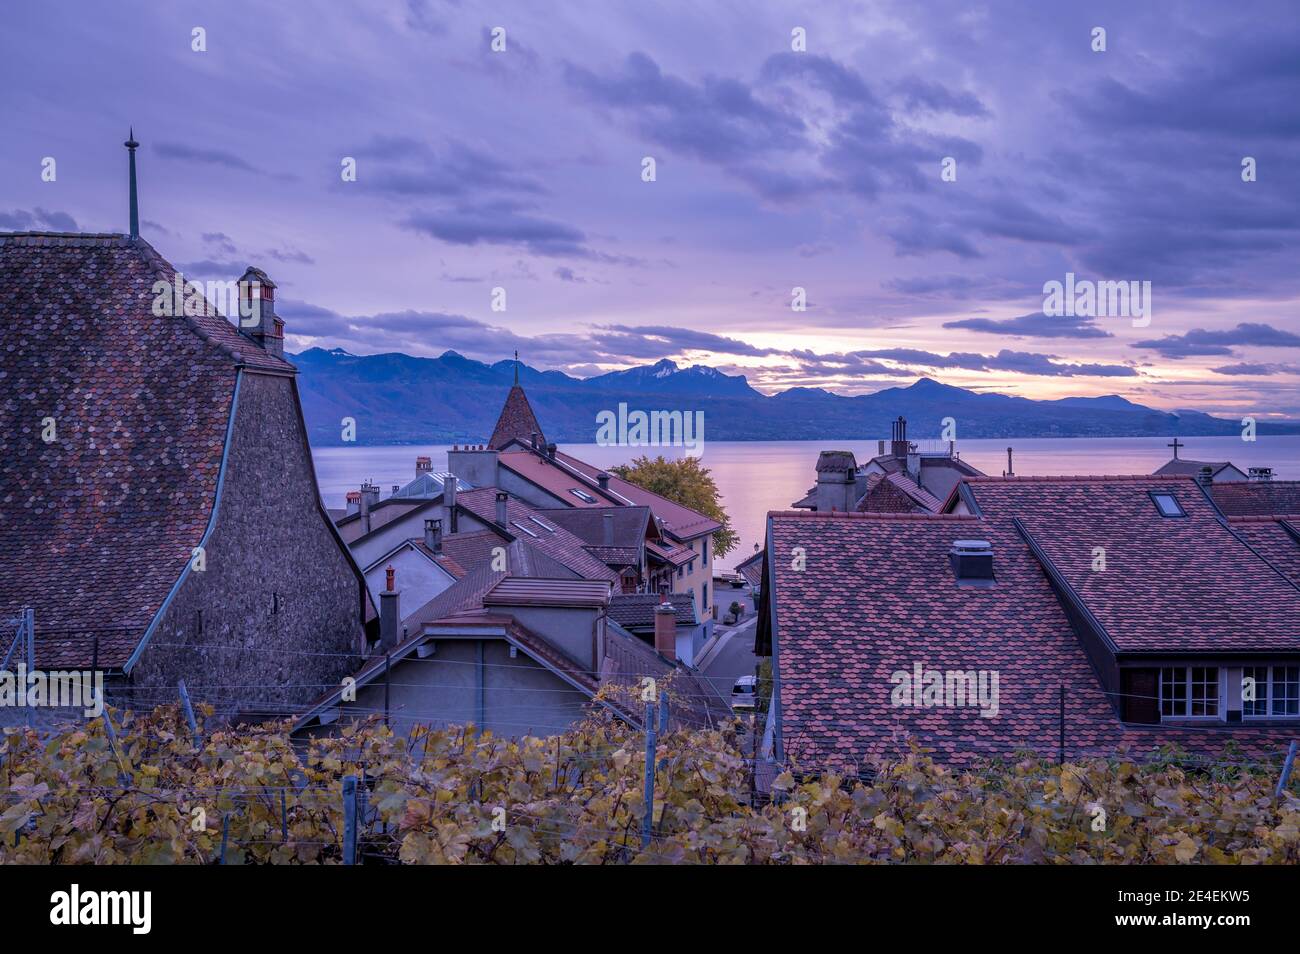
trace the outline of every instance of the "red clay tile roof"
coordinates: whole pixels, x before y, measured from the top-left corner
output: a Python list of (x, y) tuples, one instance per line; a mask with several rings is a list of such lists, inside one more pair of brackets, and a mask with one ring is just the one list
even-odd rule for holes
[(1231, 516), (1300, 514), (1300, 481), (1237, 481), (1212, 484), (1210, 492), (1216, 504), (1225, 515)]
[[(984, 516), (1001, 527), (1016, 519), (1109, 634), (1119, 652), (1215, 652), (1275, 650), (1300, 651), (1300, 591), (1232, 534), (1193, 477), (1141, 476), (1137, 477), (1064, 477), (968, 478), (967, 484)], [(1150, 495), (1155, 491), (1173, 495), (1187, 515), (1183, 517), (1161, 517)], [(1092, 570), (1095, 547), (1105, 548), (1106, 570)]]
[[(809, 768), (829, 765), (849, 771), (904, 753), (907, 738), (918, 739), (944, 761), (958, 764), (975, 758), (1029, 751), (1055, 758), (1058, 747), (1060, 687), (1066, 687), (1066, 757), (1110, 753), (1124, 746), (1138, 757), (1172, 741), (1192, 752), (1219, 753), (1229, 738), (1238, 740), (1246, 751), (1272, 751), (1284, 745), (1295, 727), (1232, 726), (1222, 731), (1193, 731), (1170, 726), (1139, 728), (1120, 723), (1039, 563), (1009, 520), (947, 515), (769, 513), (768, 552), (781, 555), (771, 561), (782, 738), (787, 759)], [(927, 670), (996, 671), (999, 679), (998, 715), (984, 719), (977, 707), (915, 707), (893, 704), (894, 673), (911, 672), (917, 662)], [(996, 584), (989, 588), (959, 587), (949, 563), (948, 549), (956, 539), (983, 539), (993, 544)], [(803, 547), (803, 569), (790, 557)]]
[(685, 565), (698, 555), (688, 545), (665, 545), (648, 541), (646, 547), (649, 554), (664, 562), (671, 564), (674, 568)]
[(526, 444), (530, 442), (534, 433), (538, 435), (538, 442), (545, 445), (545, 437), (522, 387), (515, 384), (510, 390), (488, 445), (492, 449), (502, 449), (512, 440), (518, 440)]
[(751, 587), (756, 588), (760, 587), (763, 559), (765, 555), (763, 549), (736, 565), (735, 570)]
[[(616, 502), (649, 507), (654, 516), (663, 521), (662, 528), (670, 534), (680, 540), (689, 540), (721, 529), (721, 524), (711, 518), (622, 479), (614, 475), (610, 475), (608, 487)], [(557, 452), (556, 459), (583, 475), (594, 484), (602, 470), (562, 452)]]
[[(36, 610), (38, 663), (53, 667), (90, 665), (93, 636), (99, 634), (99, 663), (110, 668), (125, 663), (203, 536), (213, 505), (237, 371), (241, 366), (293, 374), (293, 365), (265, 352), (221, 316), (157, 317), (152, 312), (154, 282), (173, 281), (175, 270), (143, 240), (133, 243), (119, 235), (60, 235), (21, 233), (0, 235), (0, 320), (6, 329), (0, 361), (0, 411), (7, 423), (0, 437), (0, 618), (31, 604)], [(54, 418), (58, 438), (47, 445), (41, 438), (43, 418)]]
[(923, 512), (937, 513), (944, 504), (936, 496), (918, 485), (904, 473), (898, 472), (883, 474), (873, 472), (868, 477), (867, 488), (856, 509), (865, 512), (891, 512), (900, 513)]
[(510, 576), (499, 581), (483, 597), (483, 606), (588, 606), (603, 607), (608, 604), (612, 588), (608, 581), (573, 579), (541, 579)]
[(1293, 516), (1249, 516), (1228, 518), (1230, 528), (1265, 559), (1274, 565), (1293, 582), (1300, 586), (1300, 514)]

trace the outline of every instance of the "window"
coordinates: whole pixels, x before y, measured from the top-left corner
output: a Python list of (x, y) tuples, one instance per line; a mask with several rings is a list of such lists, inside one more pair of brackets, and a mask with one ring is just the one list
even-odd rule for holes
[(705, 537), (703, 541), (702, 552), (703, 556), (703, 560), (706, 564), (709, 559), (709, 538)]
[(1158, 511), (1163, 517), (1176, 517), (1187, 516), (1184, 511), (1172, 493), (1158, 493), (1150, 494)]
[[(1243, 715), (1250, 717), (1292, 717), (1300, 715), (1300, 666), (1259, 666), (1243, 668)], [(1253, 693), (1254, 699), (1245, 698)]]
[(555, 532), (556, 528), (547, 524), (546, 522), (535, 516), (530, 516), (528, 519), (533, 523), (547, 531), (553, 533)]
[(512, 522), (512, 526), (523, 533), (531, 537), (537, 538), (538, 534), (518, 522)]
[(1215, 667), (1165, 667), (1161, 670), (1160, 691), (1161, 716), (1165, 718), (1217, 718), (1219, 714), (1219, 669)]
[(677, 576), (679, 579), (683, 577), (684, 573), (684, 566), (679, 566), (677, 569)]
[(707, 610), (709, 606), (709, 584), (705, 583), (703, 586), (703, 598), (702, 603), (703, 609)]
[(581, 490), (575, 489), (570, 489), (569, 492), (579, 499), (587, 503), (593, 504), (597, 502), (595, 497)]
[(687, 575), (693, 575), (694, 571), (694, 559), (687, 562)]

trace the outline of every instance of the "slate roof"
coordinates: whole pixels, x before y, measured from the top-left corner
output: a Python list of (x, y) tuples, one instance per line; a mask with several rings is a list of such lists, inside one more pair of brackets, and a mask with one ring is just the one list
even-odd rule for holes
[(601, 673), (601, 684), (621, 687), (621, 708), (628, 710), (634, 723), (645, 720), (639, 698), (645, 676), (655, 677), (658, 689), (666, 694), (669, 702), (670, 725), (684, 724), (698, 728), (712, 729), (731, 719), (733, 714), (728, 703), (701, 673), (680, 663), (669, 662), (644, 641), (613, 622), (607, 628), (605, 651)]
[[(873, 762), (906, 754), (906, 739), (915, 738), (949, 764), (1028, 751), (1054, 759), (1058, 752), (1060, 687), (1064, 687), (1066, 756), (1109, 755), (1122, 748), (1139, 758), (1172, 741), (1190, 752), (1215, 755), (1233, 738), (1248, 752), (1272, 752), (1285, 746), (1295, 727), (1231, 726), (1219, 732), (1173, 726), (1141, 727), (1121, 724), (1038, 560), (1009, 517), (994, 519), (959, 515), (777, 512), (769, 514), (769, 550), (785, 553), (804, 547), (803, 570), (787, 559), (769, 562), (782, 734), (785, 758), (810, 769), (829, 765), (852, 773)], [(979, 707), (918, 707), (894, 704), (895, 673), (911, 673), (918, 662), (924, 670), (997, 672), (999, 681), (998, 716), (982, 718)], [(988, 589), (957, 585), (947, 552), (956, 539), (985, 539), (993, 545), (996, 584)]]
[[(608, 486), (616, 500), (626, 501), (628, 505), (649, 507), (655, 517), (662, 521), (661, 528), (680, 540), (690, 540), (716, 531), (722, 527), (720, 523), (700, 513), (622, 479), (614, 475), (610, 475)], [(589, 481), (595, 482), (602, 470), (562, 452), (556, 452), (557, 460), (584, 475)]]
[(1264, 515), (1291, 515), (1300, 514), (1300, 481), (1237, 481), (1212, 484), (1209, 492), (1222, 513), (1231, 516)]
[[(0, 506), (0, 618), (7, 618), (27, 604), (36, 608), (38, 664), (54, 667), (90, 664), (94, 634), (99, 633), (99, 665), (113, 669), (126, 662), (203, 536), (213, 506), (237, 372), (241, 367), (292, 375), (294, 366), (257, 346), (220, 315), (155, 317), (152, 286), (159, 279), (172, 284), (176, 270), (145, 242), (111, 234), (0, 233), (0, 320), (5, 328), (0, 366)], [(41, 438), (42, 419), (53, 417), (58, 438), (47, 445)]]
[[(618, 580), (618, 574), (588, 552), (580, 539), (562, 527), (540, 516), (535, 509), (514, 497), (510, 497), (507, 503), (508, 526), (504, 528), (507, 533), (522, 540), (587, 579)], [(485, 487), (457, 495), (457, 503), (480, 520), (495, 527), (497, 487)]]
[(488, 445), (492, 449), (502, 449), (512, 440), (518, 440), (526, 444), (531, 442), (532, 434), (536, 432), (540, 444), (545, 445), (545, 437), (522, 387), (516, 384), (510, 390)]
[(1211, 462), (1178, 458), (1168, 461), (1153, 473), (1157, 476), (1181, 475), (1186, 476), (1197, 476), (1207, 467), (1211, 468), (1211, 473), (1214, 477), (1225, 468), (1234, 466), (1228, 461)]
[[(1105, 630), (1119, 652), (1215, 652), (1281, 650), (1300, 652), (1300, 591), (1231, 532), (1197, 482), (1191, 477), (1134, 476), (1130, 477), (1064, 477), (968, 478), (966, 483), (983, 515), (1005, 527), (1014, 519), (1058, 571)], [(1150, 495), (1153, 491), (1173, 494), (1187, 516), (1161, 517)], [(1095, 547), (1105, 549), (1106, 571), (1092, 571)]]
[[(655, 594), (619, 594), (612, 596), (609, 609), (609, 617), (627, 629), (653, 629), (656, 609), (663, 601), (663, 597)], [(681, 626), (697, 625), (697, 621), (692, 593), (672, 593), (667, 595), (674, 610), (676, 625)]]
[(611, 545), (615, 547), (638, 549), (649, 534), (656, 536), (649, 506), (607, 506), (579, 508), (538, 508), (537, 513), (569, 530), (589, 545), (605, 546), (604, 516), (609, 513), (613, 518), (613, 540)]

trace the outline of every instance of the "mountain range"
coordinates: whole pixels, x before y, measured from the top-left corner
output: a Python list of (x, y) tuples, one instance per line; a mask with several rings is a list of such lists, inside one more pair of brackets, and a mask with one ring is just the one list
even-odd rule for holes
[[(666, 358), (655, 363), (586, 378), (519, 365), (518, 375), (549, 441), (586, 444), (595, 441), (597, 413), (627, 403), (629, 410), (704, 411), (706, 440), (868, 439), (889, 437), (890, 422), (901, 415), (908, 419), (909, 439), (939, 438), (944, 417), (954, 417), (960, 438), (1181, 436), (1239, 435), (1240, 420), (1217, 418), (1195, 410), (1163, 411), (1137, 404), (1117, 395), (1040, 400), (967, 390), (922, 377), (911, 385), (848, 397), (822, 389), (798, 387), (768, 396), (752, 388), (743, 375), (729, 375), (707, 366), (681, 367)], [(340, 349), (312, 348), (290, 357), (299, 369), (299, 386), (311, 441), (316, 447), (342, 444), (342, 418), (355, 419), (357, 444), (480, 443), (487, 442), (516, 371), (514, 361), (482, 363), (450, 350), (435, 359), (395, 353), (357, 356)], [(1259, 424), (1259, 433), (1300, 433), (1300, 422)]]

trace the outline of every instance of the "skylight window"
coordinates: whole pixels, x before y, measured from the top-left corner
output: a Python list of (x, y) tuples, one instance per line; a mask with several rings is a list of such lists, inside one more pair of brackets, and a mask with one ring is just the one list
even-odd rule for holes
[(518, 522), (512, 522), (512, 526), (524, 533), (532, 537), (537, 538), (538, 534)]
[(1181, 517), (1187, 515), (1172, 493), (1152, 493), (1151, 497), (1159, 513), (1165, 517)]
[(556, 528), (547, 524), (546, 522), (535, 516), (530, 516), (529, 520), (546, 531), (554, 533)]
[(595, 497), (579, 489), (570, 489), (569, 492), (576, 497), (584, 502), (593, 504), (597, 502)]

